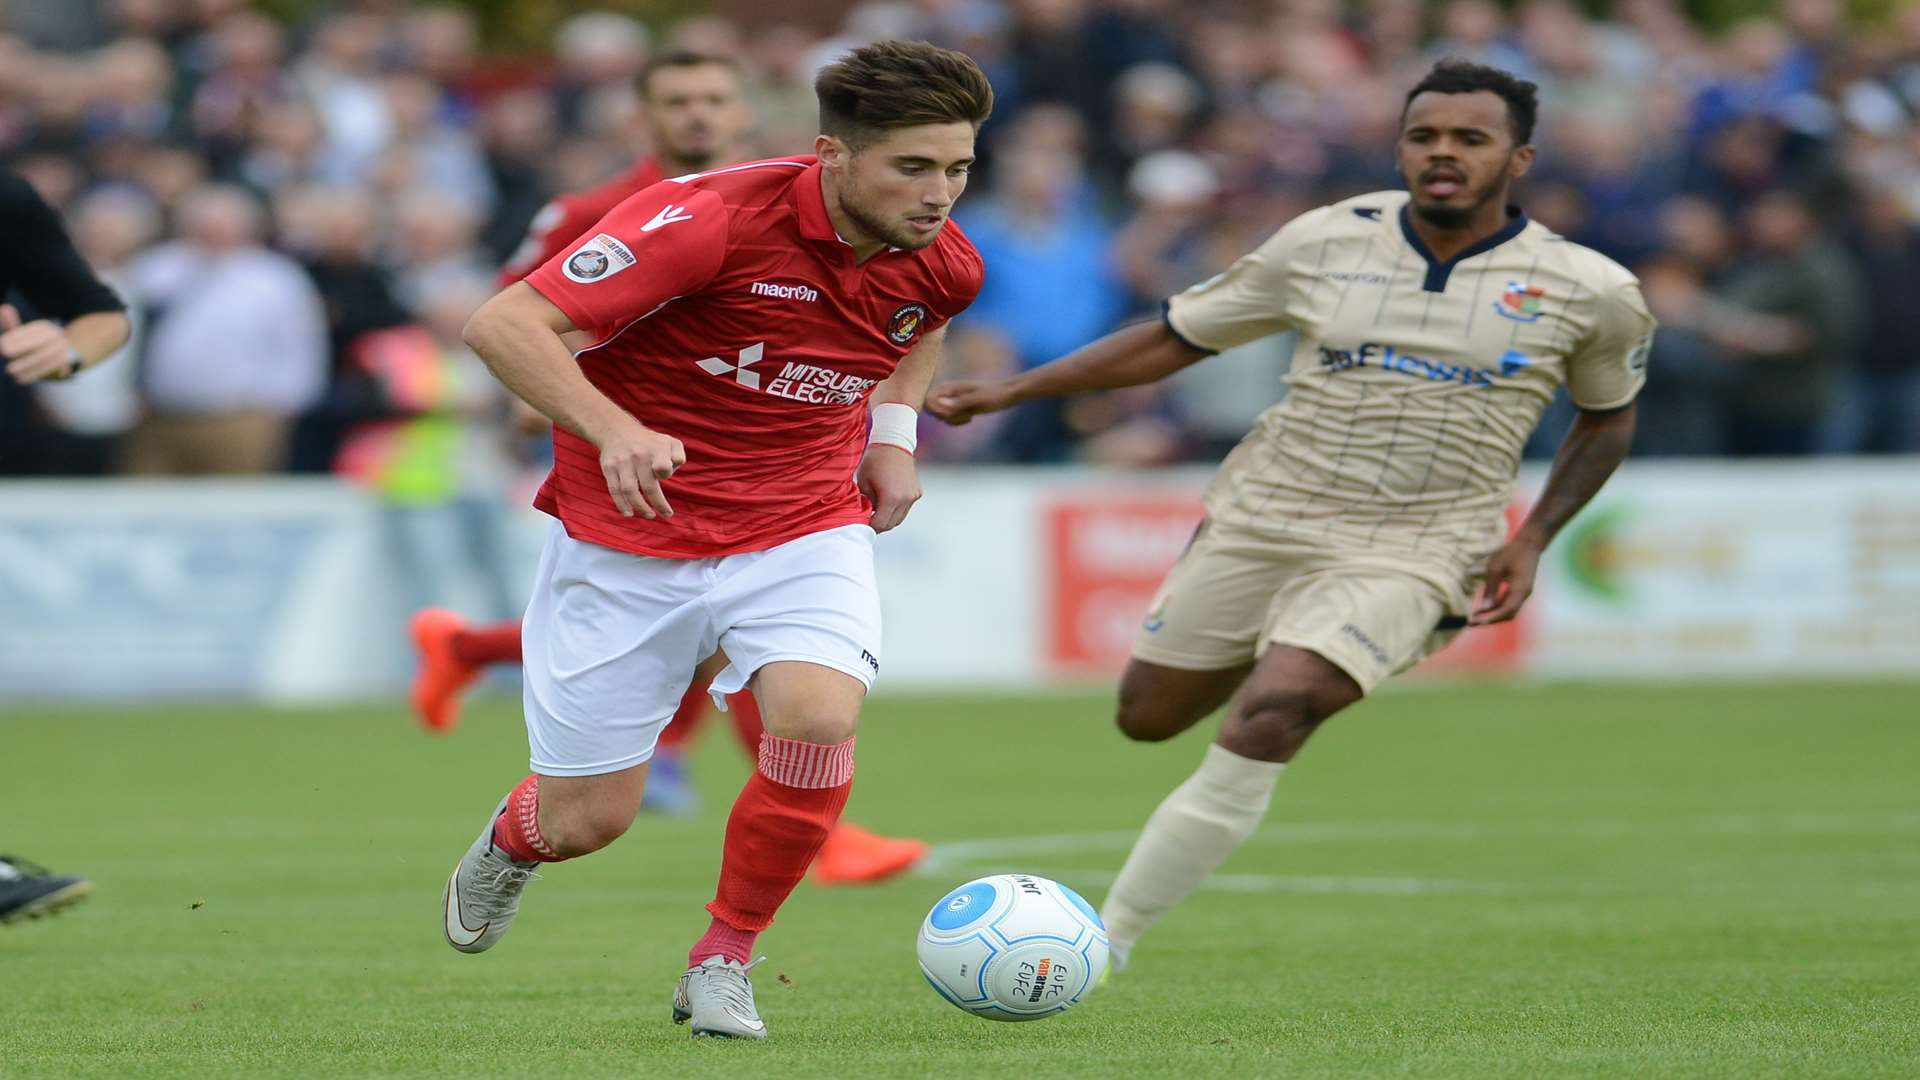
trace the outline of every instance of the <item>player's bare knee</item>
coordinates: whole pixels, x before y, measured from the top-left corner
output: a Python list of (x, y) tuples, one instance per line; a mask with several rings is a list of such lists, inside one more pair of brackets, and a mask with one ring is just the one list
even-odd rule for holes
[(1312, 687), (1288, 685), (1251, 687), (1223, 730), (1221, 741), (1229, 750), (1260, 760), (1289, 761), (1330, 713)]
[(1191, 724), (1171, 715), (1165, 706), (1146, 697), (1129, 694), (1123, 690), (1116, 708), (1115, 721), (1117, 727), (1127, 738), (1137, 741), (1154, 742), (1165, 741), (1187, 729)]
[(766, 730), (777, 737), (796, 741), (826, 745), (836, 745), (854, 737), (857, 729), (858, 711), (848, 710), (830, 702), (794, 703), (781, 710), (778, 716), (763, 712)]
[(542, 822), (543, 837), (556, 853), (566, 857), (575, 857), (597, 851), (608, 846), (621, 837), (631, 825), (634, 815), (630, 813), (623, 814), (618, 808), (580, 809), (554, 820)]

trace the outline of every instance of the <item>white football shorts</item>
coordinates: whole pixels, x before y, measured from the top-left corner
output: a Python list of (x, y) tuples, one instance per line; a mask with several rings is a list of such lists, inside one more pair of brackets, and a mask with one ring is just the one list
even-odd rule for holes
[(804, 661), (844, 672), (871, 688), (880, 667), (881, 613), (873, 557), (874, 530), (859, 523), (805, 536), (763, 551), (700, 559), (669, 559), (637, 555), (570, 538), (556, 520), (544, 545), (530, 604), (523, 622), (524, 703), (533, 772), (561, 777), (615, 772), (649, 760), (701, 661), (719, 649), (730, 661), (711, 687), (717, 701), (744, 688), (761, 666), (778, 661)]

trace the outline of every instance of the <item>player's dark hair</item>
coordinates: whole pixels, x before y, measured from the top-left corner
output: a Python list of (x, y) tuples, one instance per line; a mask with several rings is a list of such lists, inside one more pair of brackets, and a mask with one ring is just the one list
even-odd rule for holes
[(634, 84), (643, 98), (647, 96), (653, 79), (659, 72), (669, 69), (714, 66), (724, 67), (737, 76), (741, 70), (737, 61), (729, 57), (683, 49), (679, 49), (656, 55), (650, 58), (637, 77)]
[(921, 125), (966, 122), (977, 130), (992, 112), (994, 95), (988, 79), (976, 62), (965, 54), (925, 42), (881, 41), (854, 50), (820, 72), (814, 84), (819, 103), (821, 132), (841, 139), (855, 152), (878, 140), (890, 129)]
[(1402, 125), (1413, 100), (1422, 93), (1462, 94), (1486, 91), (1497, 94), (1506, 102), (1516, 147), (1531, 142), (1538, 111), (1538, 88), (1535, 83), (1522, 79), (1506, 71), (1457, 58), (1446, 58), (1437, 63), (1420, 82), (1409, 91), (1403, 104)]

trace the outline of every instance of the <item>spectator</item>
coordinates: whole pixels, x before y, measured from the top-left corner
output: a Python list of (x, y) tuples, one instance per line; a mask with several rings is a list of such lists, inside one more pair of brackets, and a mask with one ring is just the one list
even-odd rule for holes
[(1800, 455), (1813, 453), (1839, 383), (1848, 373), (1865, 328), (1864, 284), (1851, 260), (1823, 236), (1809, 206), (1797, 195), (1778, 190), (1763, 197), (1743, 216), (1743, 226), (1754, 250), (1726, 277), (1713, 302), (1702, 302), (1697, 313), (1676, 312), (1675, 326), (1700, 331), (1729, 356), (1733, 374), (1729, 397), (1729, 452), (1738, 455)]
[(329, 472), (346, 428), (373, 415), (377, 409), (362, 380), (355, 378), (350, 363), (354, 345), (367, 333), (411, 323), (412, 314), (397, 301), (391, 273), (376, 260), (378, 217), (372, 201), (364, 192), (350, 188), (305, 190), (290, 201), (282, 222), (283, 236), (301, 260), (323, 302), (326, 315), (329, 364), (326, 389), (319, 402), (299, 419), (290, 442), (289, 467), (296, 472)]
[[(975, 321), (1007, 335), (1025, 368), (1044, 363), (1103, 333), (1122, 314), (1124, 294), (1111, 265), (1111, 229), (1087, 204), (1081, 160), (1067, 151), (1025, 144), (1002, 159), (1000, 189), (983, 204), (962, 204), (958, 217), (992, 271), (970, 312)], [(1008, 456), (1017, 461), (1056, 461), (1068, 455), (1070, 438), (1061, 421), (1057, 403), (1043, 402), (1014, 411), (1006, 430)]]
[(512, 608), (501, 539), (502, 492), (508, 487), (507, 393), (461, 339), (461, 326), (491, 292), (483, 283), (441, 279), (421, 297), (421, 323), (370, 332), (353, 339), (350, 377), (364, 386), (370, 417), (350, 428), (335, 460), (335, 471), (373, 490), (384, 502), (389, 533), (412, 593), (404, 610), (435, 606), (458, 608), (488, 620), (506, 617)]
[(135, 260), (126, 271), (131, 289), (146, 318), (146, 345), (141, 361), (146, 414), (129, 438), (127, 466), (137, 474), (238, 474), (274, 471), (284, 466), (290, 420), (320, 397), (326, 370), (324, 313), (320, 297), (296, 261), (262, 246), (262, 212), (250, 194), (233, 186), (209, 185), (187, 195), (180, 209), (181, 239), (161, 245)]
[(1845, 381), (1840, 407), (1836, 409), (1828, 449), (1837, 452), (1910, 453), (1920, 451), (1920, 228), (1892, 189), (1874, 188), (1860, 204), (1848, 245), (1863, 274), (1866, 324), (1858, 364)]

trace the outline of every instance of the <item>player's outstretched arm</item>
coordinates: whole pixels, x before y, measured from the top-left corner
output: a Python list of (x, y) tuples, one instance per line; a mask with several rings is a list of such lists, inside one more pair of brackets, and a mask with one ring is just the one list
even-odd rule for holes
[(952, 382), (934, 389), (927, 402), (928, 411), (951, 424), (963, 424), (977, 415), (999, 411), (1027, 401), (1064, 396), (1084, 391), (1130, 387), (1156, 382), (1213, 354), (1182, 341), (1162, 319), (1124, 327), (1056, 360), (1015, 377), (987, 382)]
[(553, 421), (587, 439), (601, 451), (601, 463), (615, 507), (625, 516), (670, 517), (673, 513), (659, 485), (686, 461), (680, 440), (649, 430), (588, 382), (563, 337), (576, 329), (568, 315), (523, 281), (508, 287), (474, 312), (462, 336), (501, 381), (518, 396)]
[(1540, 556), (1555, 534), (1591, 500), (1627, 455), (1635, 428), (1636, 408), (1631, 403), (1622, 408), (1603, 411), (1581, 410), (1557, 453), (1545, 489), (1513, 538), (1490, 557), (1481, 594), (1469, 619), (1469, 625), (1484, 625), (1513, 619), (1532, 593)]

